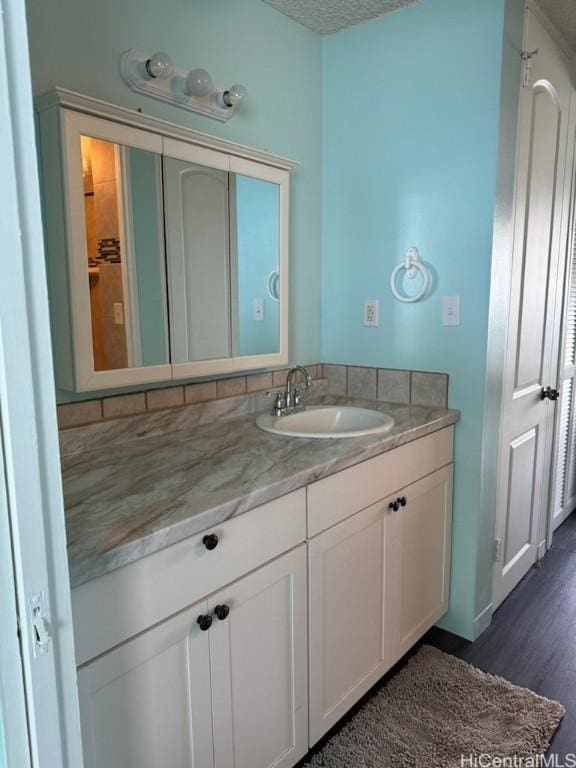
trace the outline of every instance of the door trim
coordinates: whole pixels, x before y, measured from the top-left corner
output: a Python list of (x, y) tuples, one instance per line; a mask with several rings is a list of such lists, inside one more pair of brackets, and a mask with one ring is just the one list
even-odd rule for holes
[[(573, 157), (575, 120), (574, 83), (572, 67), (552, 30), (549, 20), (542, 18), (542, 12), (532, 1), (528, 0), (524, 20), (523, 47), (527, 48), (531, 14), (533, 19), (550, 37), (560, 57), (564, 58), (572, 85), (567, 109), (568, 123), (566, 130), (565, 165), (558, 170), (565, 175), (558, 183), (563, 198), (557, 204), (561, 206), (555, 214), (555, 243), (560, 250), (557, 265), (553, 266), (551, 277), (554, 282), (548, 291), (549, 311), (553, 327), (551, 340), (553, 349), (557, 347), (558, 357), (550, 359), (550, 379), (556, 378), (560, 356), (559, 336), (561, 325), (560, 303), (564, 278), (565, 259), (563, 252), (567, 230), (567, 218), (570, 214), (568, 201), (572, 182)], [(502, 524), (502, 505), (507, 503), (507, 489), (509, 478), (504, 476), (508, 458), (508, 446), (504, 443), (507, 422), (506, 415), (513, 389), (507, 367), (511, 358), (511, 337), (510, 332), (512, 316), (508, 309), (510, 301), (504, 318), (493, 315), (491, 306), (490, 324), (506, 325), (504, 350), (502, 355), (503, 373), (499, 383), (500, 421), (498, 432), (498, 471), (496, 509), (494, 523), (495, 535), (500, 536), (499, 529)], [(523, 233), (526, 191), (522, 186), (526, 172), (520, 162), (526, 158), (521, 154), (523, 134), (522, 120), (526, 111), (526, 103), (522, 97), (525, 90), (521, 83), (516, 146), (516, 159), (513, 204), (513, 221), (510, 228), (506, 276), (510, 300), (514, 296), (515, 258), (521, 222)], [(558, 413), (555, 413), (548, 428), (542, 436), (544, 457), (549, 456), (551, 460), (549, 470), (542, 479), (543, 485), (535, 492), (541, 494), (537, 518), (534, 522), (536, 533), (533, 544), (536, 562), (545, 545), (551, 505), (554, 437)], [(501, 595), (501, 563), (495, 562), (492, 569), (492, 592), (495, 609), (508, 594)], [(486, 459), (485, 446), (483, 455)]]
[[(563, 266), (563, 286), (560, 297), (556, 297), (561, 303), (561, 323), (559, 349), (556, 376), (556, 386), (560, 389), (563, 378), (563, 372), (564, 350), (566, 342), (566, 315), (568, 299), (569, 285), (566, 279), (568, 272), (568, 263), (572, 256), (573, 239), (575, 235), (576, 221), (576, 86), (573, 82), (571, 106), (568, 132), (570, 153), (572, 160), (572, 166), (566, 180), (566, 188), (569, 184), (569, 193), (565, 189), (565, 194), (569, 194), (570, 204)], [(552, 546), (554, 527), (554, 497), (556, 486), (558, 466), (561, 408), (557, 406), (554, 421), (552, 452), (552, 466), (546, 526), (541, 537), (540, 548), (543, 556)]]
[[(0, 174), (3, 180), (0, 216), (5, 248), (11, 255), (10, 269), (4, 271), (0, 286), (0, 399), (13, 571), (20, 631), (20, 643), (32, 765), (57, 765), (66, 768), (82, 768), (82, 758), (63, 505), (47, 293), (33, 110), (24, 0), (0, 0), (0, 133)], [(30, 617), (31, 598), (43, 594), (45, 614), (52, 639), (43, 654), (36, 651)], [(8, 691), (10, 706), (19, 692)]]

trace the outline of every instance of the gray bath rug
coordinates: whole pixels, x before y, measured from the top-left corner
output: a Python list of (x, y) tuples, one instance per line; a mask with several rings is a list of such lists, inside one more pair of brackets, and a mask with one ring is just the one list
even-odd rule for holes
[(369, 700), (347, 724), (306, 764), (305, 768), (459, 768), (471, 764), (470, 756), (488, 755), (499, 758), (525, 758), (528, 765), (545, 751), (564, 714), (564, 707), (559, 703), (539, 696), (529, 690), (515, 686), (503, 679), (483, 672), (455, 657), (428, 646), (423, 646), (401, 671)]

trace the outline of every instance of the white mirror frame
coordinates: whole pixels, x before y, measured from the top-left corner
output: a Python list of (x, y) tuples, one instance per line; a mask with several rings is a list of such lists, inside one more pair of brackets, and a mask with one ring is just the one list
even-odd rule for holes
[[(204, 360), (172, 363), (175, 378), (205, 376), (278, 366), (288, 363), (288, 273), (289, 175), (288, 171), (263, 165), (250, 160), (227, 155), (179, 141), (164, 138), (164, 156), (207, 167), (251, 177), (274, 183), (279, 187), (280, 224), (279, 263), (283, 272), (280, 277), (280, 311), (279, 348), (278, 352), (259, 355), (234, 356)], [(170, 317), (171, 328), (174, 324), (174, 317)], [(173, 300), (169, 306), (175, 306)]]
[[(202, 377), (285, 365), (288, 361), (289, 251), (289, 175), (296, 164), (292, 161), (194, 131), (114, 105), (58, 88), (37, 100), (42, 148), (41, 158), (44, 182), (47, 248), (50, 263), (52, 330), (58, 341), (54, 346), (57, 384), (62, 389), (83, 392), (187, 378)], [(278, 353), (250, 356), (235, 356), (210, 360), (100, 371), (94, 370), (87, 253), (80, 145), (80, 134), (85, 134), (120, 144), (171, 156), (176, 152), (194, 157), (193, 162), (277, 183), (280, 189), (280, 328)]]
[(95, 371), (90, 305), (90, 297), (86, 227), (82, 181), (82, 161), (80, 147), (80, 137), (84, 135), (162, 155), (162, 137), (77, 112), (64, 110), (62, 114), (62, 143), (64, 150), (62, 157), (64, 168), (66, 208), (68, 212), (68, 259), (72, 341), (74, 353), (76, 388), (80, 391), (170, 380), (173, 374), (172, 367), (168, 360), (165, 364), (99, 371)]

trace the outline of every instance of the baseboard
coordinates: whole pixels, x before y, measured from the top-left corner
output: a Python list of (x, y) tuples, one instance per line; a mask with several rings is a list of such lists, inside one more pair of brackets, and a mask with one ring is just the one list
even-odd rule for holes
[(494, 607), (492, 602), (481, 611), (481, 612), (474, 620), (473, 626), (474, 634), (474, 641), (490, 626)]
[(538, 562), (543, 559), (547, 551), (547, 547), (546, 540), (545, 540), (541, 542), (540, 542), (537, 548), (537, 562)]

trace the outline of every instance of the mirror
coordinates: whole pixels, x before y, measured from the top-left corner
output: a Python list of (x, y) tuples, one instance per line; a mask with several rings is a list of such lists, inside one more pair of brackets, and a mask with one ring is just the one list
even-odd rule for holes
[(287, 292), (289, 161), (200, 134), (136, 113), (103, 117), (47, 102), (39, 117), (42, 145), (42, 171), (55, 369), (59, 388), (80, 392), (280, 366), (288, 362)]
[(164, 364), (169, 361), (164, 258), (164, 243), (162, 227), (161, 156), (154, 153), (81, 134), (82, 171), (86, 249), (89, 284), (92, 351), (95, 372)]
[(231, 221), (236, 223), (231, 236), (231, 262), (237, 269), (236, 294), (237, 348), (235, 355), (258, 355), (278, 353), (280, 344), (279, 333), (280, 328), (279, 301), (280, 294), (279, 273), (280, 238), (280, 192), (278, 184), (239, 174), (231, 174), (231, 190), (230, 199), (235, 215), (231, 216)]
[[(262, 179), (229, 172), (170, 157), (164, 157), (164, 185), (168, 280), (170, 288), (172, 362), (182, 363), (242, 356), (256, 356), (280, 353), (280, 327), (278, 267), (280, 255), (280, 185)], [(272, 281), (275, 297), (269, 289), (270, 276), (275, 272), (277, 277)]]

